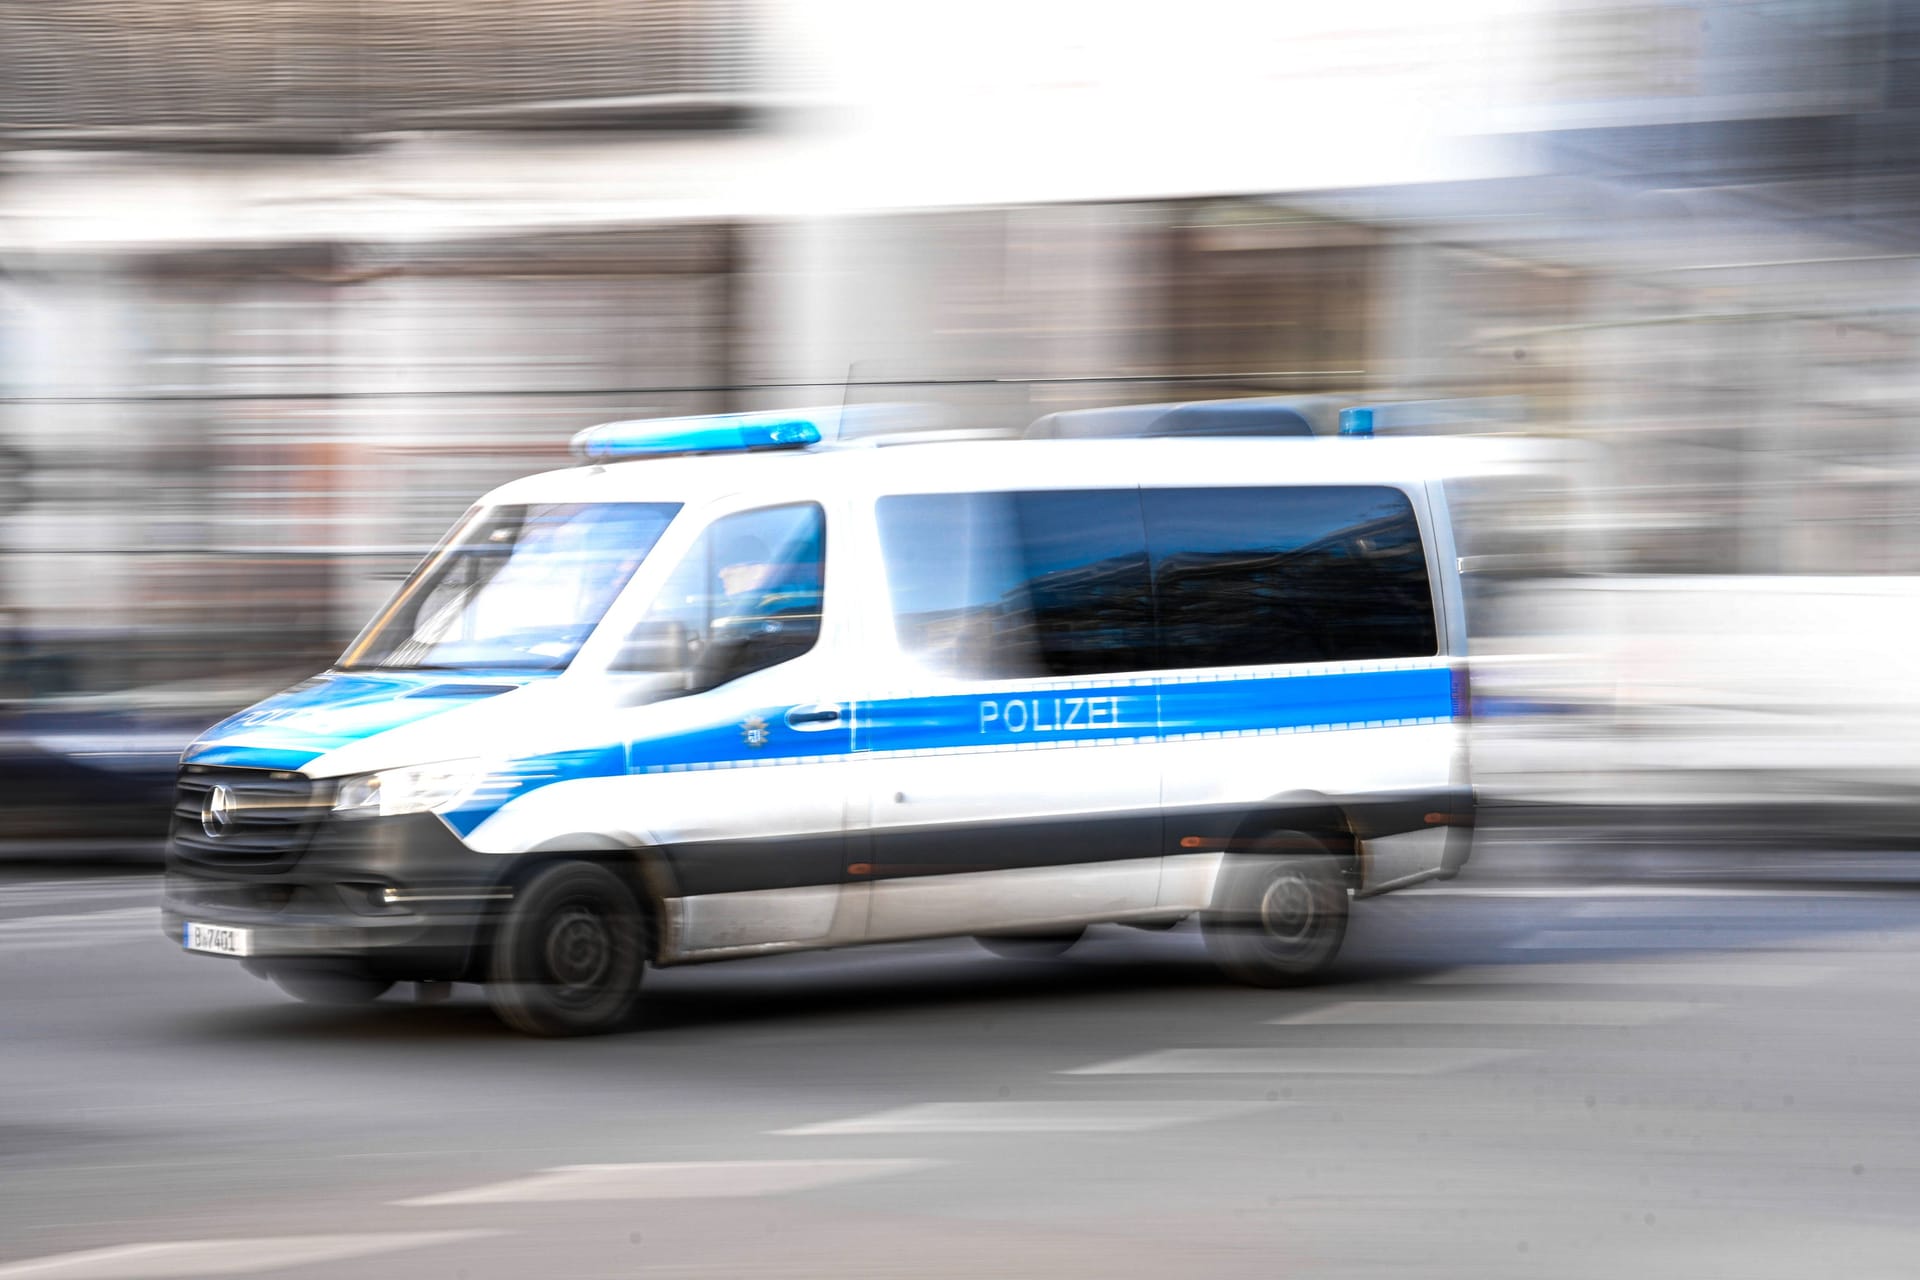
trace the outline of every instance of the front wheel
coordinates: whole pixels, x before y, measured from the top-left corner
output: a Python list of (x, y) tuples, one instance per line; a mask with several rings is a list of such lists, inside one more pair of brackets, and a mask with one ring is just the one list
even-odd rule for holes
[(1214, 962), (1230, 977), (1256, 986), (1285, 986), (1308, 980), (1331, 965), (1345, 937), (1350, 897), (1338, 861), (1321, 841), (1299, 833), (1284, 833), (1261, 843), (1279, 852), (1231, 857), (1221, 870), (1212, 905), (1202, 918), (1202, 930)]
[(562, 862), (540, 871), (521, 889), (496, 935), (489, 960), (489, 1000), (498, 1017), (516, 1030), (539, 1036), (568, 1036), (600, 1033), (618, 1028), (630, 1017), (644, 969), (645, 923), (637, 900), (624, 883), (607, 868), (587, 862)]

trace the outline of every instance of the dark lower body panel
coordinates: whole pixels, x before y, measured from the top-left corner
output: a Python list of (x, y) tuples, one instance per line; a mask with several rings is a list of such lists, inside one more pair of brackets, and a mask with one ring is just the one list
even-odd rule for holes
[(323, 822), (302, 856), (284, 869), (212, 860), (199, 849), (170, 848), (161, 906), (163, 929), (180, 946), (187, 923), (199, 923), (247, 930), (251, 941), (250, 968), (268, 967), (276, 957), (302, 957), (361, 962), (367, 969), (396, 978), (453, 980), (474, 974), (488, 933), (512, 897), (505, 876), (514, 860), (477, 854), (460, 842), (436, 816), (411, 816)]
[[(292, 863), (250, 867), (244, 860), (219, 862), (200, 844), (170, 850), (162, 906), (163, 927), (178, 946), (189, 922), (249, 930), (252, 967), (270, 966), (275, 957), (340, 959), (398, 979), (472, 979), (480, 973), (490, 932), (512, 901), (511, 876), (523, 859), (475, 853), (433, 815), (324, 821)], [(1473, 798), (1470, 788), (1455, 787), (1404, 794), (1280, 800), (1261, 806), (1125, 813), (897, 829), (865, 835), (778, 839), (667, 847), (658, 851), (659, 896), (692, 897), (1114, 862), (1207, 852), (1260, 852), (1267, 833), (1286, 830), (1369, 839), (1441, 827), (1448, 831), (1439, 876), (1456, 873), (1469, 852)]]

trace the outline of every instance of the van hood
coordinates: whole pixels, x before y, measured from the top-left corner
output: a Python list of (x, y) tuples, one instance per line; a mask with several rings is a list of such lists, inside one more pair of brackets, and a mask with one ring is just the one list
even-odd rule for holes
[(397, 728), (462, 708), (550, 677), (520, 673), (460, 673), (432, 672), (324, 673), (253, 705), (206, 730), (182, 755), (182, 763), (295, 771), (322, 755)]

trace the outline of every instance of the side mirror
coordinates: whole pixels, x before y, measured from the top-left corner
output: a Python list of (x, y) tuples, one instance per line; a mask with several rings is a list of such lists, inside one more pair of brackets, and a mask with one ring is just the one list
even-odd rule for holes
[(642, 621), (628, 634), (611, 667), (612, 671), (656, 673), (685, 671), (692, 663), (688, 629), (679, 621), (651, 619)]

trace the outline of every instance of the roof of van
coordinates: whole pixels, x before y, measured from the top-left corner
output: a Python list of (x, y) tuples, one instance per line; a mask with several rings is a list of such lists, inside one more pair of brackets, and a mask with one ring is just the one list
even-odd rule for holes
[(1333, 434), (1339, 410), (1351, 401), (1325, 397), (1256, 397), (1108, 407), (1055, 412), (1039, 418), (1025, 430), (1027, 439), (1076, 439), (1178, 437), (1308, 437)]
[(1570, 441), (1515, 437), (1437, 437), (1354, 439), (1317, 438), (1190, 438), (949, 441), (921, 443), (855, 443), (742, 453), (706, 454), (585, 465), (520, 478), (488, 493), (486, 502), (666, 501), (696, 503), (762, 490), (774, 497), (1073, 488), (1244, 486), (1250, 484), (1340, 484), (1403, 483), (1549, 466), (1568, 455)]

